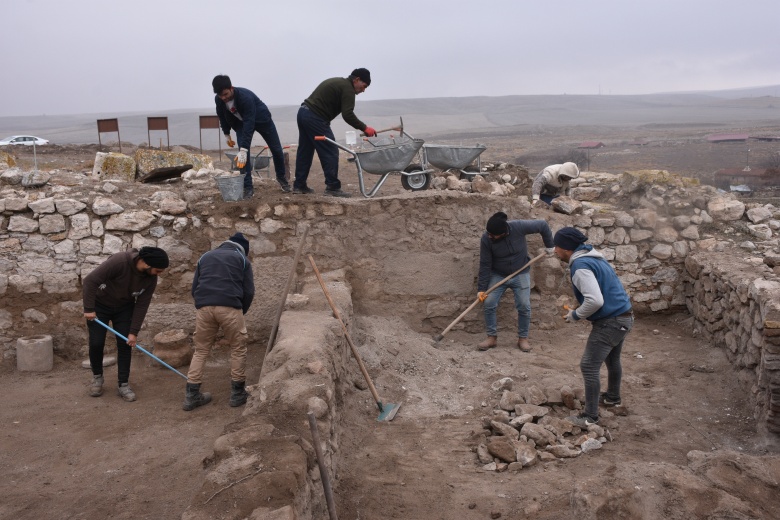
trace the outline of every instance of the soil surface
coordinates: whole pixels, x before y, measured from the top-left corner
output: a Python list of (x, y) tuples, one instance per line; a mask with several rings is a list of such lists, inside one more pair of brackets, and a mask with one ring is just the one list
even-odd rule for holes
[[(473, 348), (483, 337), (453, 330), (439, 345), (394, 318), (358, 316), (356, 340), (383, 399), (403, 405), (392, 423), (376, 423), (377, 409), (368, 392), (356, 389), (347, 395), (340, 457), (334, 485), (341, 520), (396, 518), (416, 519), (571, 518), (579, 501), (609, 492), (640, 504), (655, 500), (645, 512), (605, 505), (598, 518), (778, 518), (777, 483), (767, 498), (755, 493), (767, 487), (752, 472), (737, 472), (730, 485), (700, 491), (678, 490), (690, 450), (764, 456), (770, 475), (778, 475), (778, 439), (757, 433), (748, 394), (721, 350), (697, 340), (688, 315), (639, 316), (623, 350), (625, 416), (604, 416), (603, 422), (614, 438), (601, 449), (573, 459), (542, 464), (517, 472), (485, 472), (473, 451), (484, 435), (480, 418), (496, 408), (500, 395), (490, 385), (502, 377), (511, 377), (516, 385), (581, 386), (579, 361), (589, 329), (587, 324), (562, 325), (550, 331), (531, 326), (532, 353), (518, 351), (512, 324), (503, 323), (498, 348), (482, 353)], [(0, 519), (178, 519), (204, 480), (203, 460), (211, 454), (214, 441), (242, 411), (228, 407), (229, 366), (222, 350), (208, 364), (203, 389), (214, 393), (214, 403), (190, 413), (181, 410), (185, 381), (171, 371), (150, 366), (143, 354), (134, 355), (131, 382), (139, 400), (125, 404), (113, 391), (116, 366), (106, 369), (106, 392), (100, 399), (87, 396), (90, 373), (76, 361), (56, 360), (54, 371), (44, 374), (9, 372), (0, 377), (2, 449), (0, 453)], [(686, 142), (688, 136), (701, 134), (698, 129), (666, 129), (664, 144), (629, 149), (632, 153), (591, 156), (592, 170), (619, 173), (626, 169), (662, 168), (685, 175), (744, 165), (745, 148)], [(594, 139), (591, 128), (560, 134), (442, 137), (441, 144), (483, 142), (489, 146), (481, 160), (520, 162), (535, 172), (580, 141)], [(37, 158), (39, 170), (60, 169), (58, 176), (91, 171), (96, 145), (39, 147)], [(266, 338), (257, 338), (249, 348), (248, 383), (257, 381)], [(257, 203), (289, 200), (267, 176), (256, 188)], [(345, 189), (359, 197), (355, 167), (342, 156), (341, 177)], [(409, 196), (395, 177), (379, 190), (379, 196)], [(319, 194), (325, 188), (317, 159), (308, 182)], [(12, 150), (22, 168), (33, 167), (32, 151)], [(700, 166), (704, 157), (717, 166)], [(627, 131), (614, 129), (615, 140)], [(771, 155), (774, 145), (761, 152)]]

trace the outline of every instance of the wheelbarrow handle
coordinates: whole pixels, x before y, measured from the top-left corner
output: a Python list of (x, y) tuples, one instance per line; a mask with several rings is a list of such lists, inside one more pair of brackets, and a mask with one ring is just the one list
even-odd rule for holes
[[(169, 369), (182, 377), (186, 380), (187, 376), (183, 374), (154, 355), (136, 343), (135, 347), (145, 354)], [(129, 339), (114, 329), (97, 318), (95, 318), (92, 320), (102, 326), (115, 335), (126, 342), (130, 340)]]
[(326, 140), (326, 136), (322, 135), (318, 136), (316, 136), (313, 138), (317, 141), (322, 141)]

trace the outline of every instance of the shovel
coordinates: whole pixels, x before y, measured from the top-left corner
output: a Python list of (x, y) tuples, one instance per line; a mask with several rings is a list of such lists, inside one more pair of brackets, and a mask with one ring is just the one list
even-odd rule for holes
[[(169, 369), (182, 377), (186, 380), (188, 378), (183, 374), (143, 348), (140, 345), (136, 344), (135, 347), (145, 354)], [(95, 318), (91, 320), (102, 326), (112, 333), (126, 342), (129, 341), (128, 338), (118, 332), (97, 318)]]
[[(540, 259), (547, 255), (543, 253), (532, 259), (518, 270), (504, 278), (486, 291), (485, 290), (485, 295), (490, 293), (527, 268)], [(438, 343), (444, 336), (446, 334), (480, 302), (480, 298), (478, 298), (462, 313), (440, 334), (434, 336), (434, 341)]]
[(312, 256), (308, 255), (309, 260), (326, 298), (332, 310), (334, 315), (341, 325), (343, 331), (348, 344), (368, 385), (372, 395), (380, 411), (377, 421), (392, 421), (395, 417), (401, 404), (382, 403), (376, 389), (358, 352), (352, 341), (347, 328), (341, 317), (339, 312), (333, 301), (319, 272)]

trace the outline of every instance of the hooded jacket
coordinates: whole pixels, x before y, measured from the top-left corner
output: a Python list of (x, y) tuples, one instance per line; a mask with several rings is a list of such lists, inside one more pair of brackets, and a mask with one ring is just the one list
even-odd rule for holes
[(620, 281), (615, 271), (600, 252), (594, 250), (591, 244), (583, 244), (575, 250), (569, 261), (569, 266), (574, 294), (580, 305), (573, 313), (575, 319), (587, 319), (591, 321), (618, 316), (632, 309), (630, 298)]
[[(532, 184), (532, 200), (538, 200), (541, 194), (543, 194), (555, 197), (562, 195), (568, 196), (570, 192), (570, 178), (577, 178), (580, 172), (574, 163), (565, 163), (563, 164), (556, 164), (548, 166), (539, 173)], [(560, 179), (562, 174), (565, 176), (565, 180)]]

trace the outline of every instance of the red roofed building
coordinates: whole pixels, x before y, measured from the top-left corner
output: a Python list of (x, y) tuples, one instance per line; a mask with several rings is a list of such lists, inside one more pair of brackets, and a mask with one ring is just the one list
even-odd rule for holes
[(594, 149), (601, 148), (605, 146), (604, 143), (596, 141), (586, 141), (581, 143), (578, 147), (580, 149)]

